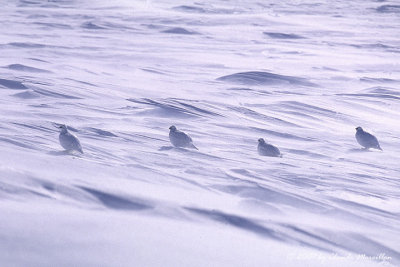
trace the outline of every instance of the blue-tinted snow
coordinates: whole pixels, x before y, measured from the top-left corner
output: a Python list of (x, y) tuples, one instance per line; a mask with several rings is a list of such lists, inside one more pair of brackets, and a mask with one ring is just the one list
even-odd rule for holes
[[(2, 4), (0, 15), (0, 113), (0, 214), (0, 260), (4, 266), (335, 266), (375, 266), (383, 262), (396, 266), (400, 264), (400, 126), (400, 44), (398, 30), (400, 26), (400, 9), (396, 1), (212, 1), (154, 1), (134, 0), (96, 1), (54, 0), (50, 1), (12, 0)], [(77, 155), (64, 152), (58, 142), (58, 132), (53, 123), (66, 123), (82, 143), (85, 154)], [(199, 151), (171, 147), (168, 137), (168, 127), (174, 124), (192, 137)], [(384, 152), (362, 150), (354, 138), (356, 126), (361, 126), (378, 137)], [(257, 154), (258, 137), (280, 148), (283, 158), (265, 158)]]

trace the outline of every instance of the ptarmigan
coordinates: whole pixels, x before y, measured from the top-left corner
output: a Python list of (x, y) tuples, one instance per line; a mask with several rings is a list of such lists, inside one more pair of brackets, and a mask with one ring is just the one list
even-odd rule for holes
[(59, 136), (59, 141), (61, 145), (65, 150), (70, 151), (78, 151), (81, 153), (83, 153), (83, 151), (80, 143), (77, 137), (73, 134), (69, 132), (66, 125), (58, 125), (60, 126), (56, 126), (61, 129)]
[(362, 127), (357, 127), (356, 130), (357, 131), (355, 135), (357, 142), (366, 149), (373, 148), (377, 149), (382, 150), (378, 141), (376, 137), (373, 135), (363, 130)]
[(259, 138), (261, 139), (258, 139), (258, 153), (263, 156), (278, 157), (282, 157), (282, 156), (278, 148), (270, 144), (267, 144), (263, 138)]
[(174, 147), (180, 147), (193, 148), (198, 150), (198, 148), (194, 146), (191, 137), (190, 137), (185, 133), (181, 131), (177, 130), (178, 129), (174, 126), (170, 126), (169, 129), (170, 129), (169, 136), (170, 141)]

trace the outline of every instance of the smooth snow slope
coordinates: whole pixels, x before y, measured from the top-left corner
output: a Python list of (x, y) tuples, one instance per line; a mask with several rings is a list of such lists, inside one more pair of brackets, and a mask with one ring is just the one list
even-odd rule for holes
[[(0, 145), (0, 261), (2, 266), (364, 266), (400, 266), (400, 73), (400, 5), (394, 1), (241, 1), (173, 1), (13, 0), (2, 4), (0, 12)], [(58, 132), (52, 123), (65, 123), (79, 139), (85, 153), (81, 155), (64, 152), (58, 142)], [(171, 124), (189, 134), (200, 151), (172, 148), (167, 137)], [(384, 152), (361, 150), (354, 136), (357, 125), (378, 137)], [(284, 158), (261, 157), (257, 152), (258, 137), (280, 148)]]

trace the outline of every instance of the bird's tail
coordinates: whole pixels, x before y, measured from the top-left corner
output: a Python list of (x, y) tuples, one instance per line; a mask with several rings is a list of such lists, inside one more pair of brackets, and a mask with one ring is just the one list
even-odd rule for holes
[(191, 143), (191, 148), (193, 148), (197, 150), (199, 150), (195, 145)]
[(377, 148), (382, 151), (384, 150), (380, 147), (380, 146), (379, 144)]

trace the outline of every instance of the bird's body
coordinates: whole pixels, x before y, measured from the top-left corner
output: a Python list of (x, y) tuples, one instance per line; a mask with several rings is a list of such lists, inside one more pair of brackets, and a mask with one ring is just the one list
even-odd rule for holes
[(175, 126), (171, 126), (170, 128), (169, 137), (171, 144), (176, 147), (180, 147), (193, 148), (198, 150), (198, 148), (193, 145), (193, 142), (190, 136), (183, 132), (178, 130), (177, 129)]
[(357, 131), (355, 135), (357, 142), (366, 149), (373, 148), (377, 149), (382, 150), (378, 141), (376, 137), (369, 133), (365, 131), (360, 127), (357, 127), (356, 129)]
[(262, 138), (261, 137), (258, 141), (258, 153), (263, 156), (278, 157), (282, 157), (282, 156), (278, 148), (270, 144), (266, 143), (264, 139)]
[(73, 134), (69, 132), (65, 124), (58, 127), (62, 130), (61, 131), (59, 135), (59, 141), (61, 145), (65, 150), (72, 151), (78, 151), (81, 153), (83, 153), (83, 151), (80, 143), (77, 137)]

